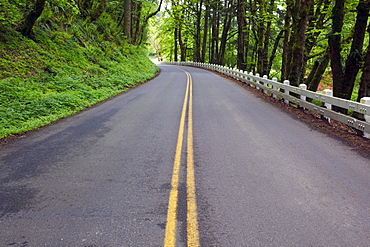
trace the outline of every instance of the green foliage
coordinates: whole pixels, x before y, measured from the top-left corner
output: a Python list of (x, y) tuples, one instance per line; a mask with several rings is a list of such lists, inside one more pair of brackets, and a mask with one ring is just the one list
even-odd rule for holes
[[(45, 23), (39, 23), (34, 29), (37, 42), (23, 37), (11, 28), (1, 25), (0, 42), (0, 138), (40, 127), (58, 119), (67, 116), (137, 85), (153, 77), (158, 69), (148, 58), (143, 48), (128, 45), (113, 28), (116, 25), (111, 23), (108, 15), (94, 23), (89, 23), (84, 20), (78, 20), (74, 23), (61, 25), (55, 18), (53, 10), (51, 14), (45, 13), (53, 19)], [(52, 1), (53, 5), (58, 1)]]
[(23, 17), (23, 15), (22, 12), (18, 10), (27, 6), (27, 1), (25, 0), (10, 1), (6, 0), (0, 0), (0, 24), (7, 27), (10, 27), (18, 23)]
[[(267, 69), (263, 73), (268, 74), (270, 78), (277, 77), (281, 80), (286, 79), (281, 76), (287, 77), (292, 69), (291, 62), (287, 62), (288, 58), (294, 57), (299, 49), (290, 49), (298, 46), (288, 42), (295, 40), (291, 38), (298, 36), (293, 32), (301, 20), (299, 16), (293, 16), (298, 10), (302, 13), (306, 12), (307, 8), (298, 8), (302, 1), (285, 1), (281, 0), (269, 1), (262, 0), (240, 1), (225, 1), (215, 0), (211, 1), (186, 0), (178, 2), (174, 1), (167, 5), (167, 10), (151, 22), (150, 42), (155, 48), (156, 52), (161, 54), (165, 60), (174, 60), (175, 48), (175, 42), (177, 47), (178, 60), (180, 56), (180, 38), (178, 33), (175, 41), (174, 28), (181, 28), (181, 43), (185, 43), (186, 53), (186, 60), (198, 59), (196, 52), (200, 53), (195, 44), (202, 44), (204, 37), (206, 41), (206, 46), (199, 49), (205, 54), (204, 62), (218, 63), (234, 67), (237, 62), (238, 43), (237, 36), (238, 23), (237, 18), (237, 2), (245, 4), (245, 25), (243, 29), (245, 36), (244, 44), (246, 53), (242, 63), (246, 65), (246, 70), (256, 73), (259, 66)], [(336, 1), (313, 1), (312, 11), (307, 19), (305, 36), (306, 42), (294, 42), (304, 47), (305, 52), (302, 67), (303, 75), (299, 79), (307, 78), (314, 67), (315, 60), (324, 58), (325, 52), (328, 47), (328, 38), (332, 33), (332, 11)], [(350, 53), (354, 32), (354, 25), (356, 20), (359, 1), (345, 1), (343, 29), (338, 34), (342, 36), (341, 52), (343, 67)], [(231, 13), (231, 27), (227, 35), (227, 43), (225, 53), (220, 62), (212, 58), (212, 54), (221, 50), (222, 33), (225, 29), (225, 20), (227, 20), (227, 13)], [(369, 42), (369, 36), (366, 32), (365, 39), (365, 46), (358, 54), (363, 54)], [(355, 99), (358, 89), (359, 78), (358, 76), (352, 98)], [(329, 80), (332, 87), (332, 75), (323, 75), (323, 80)], [(197, 22), (197, 15), (200, 15), (200, 23)], [(204, 25), (208, 16), (208, 25)], [(282, 29), (287, 33), (279, 33)], [(207, 13), (205, 8), (210, 9)], [(196, 39), (198, 34), (200, 38)]]

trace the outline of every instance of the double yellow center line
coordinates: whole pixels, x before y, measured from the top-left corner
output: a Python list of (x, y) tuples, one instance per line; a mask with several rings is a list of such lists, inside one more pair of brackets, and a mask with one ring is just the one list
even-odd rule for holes
[(167, 215), (167, 220), (165, 233), (164, 246), (167, 247), (171, 247), (176, 246), (177, 210), (178, 202), (178, 198), (179, 176), (181, 164), (181, 155), (183, 144), (186, 115), (188, 120), (187, 133), (187, 155), (186, 162), (187, 166), (186, 173), (187, 201), (187, 246), (200, 246), (199, 241), (199, 237), (197, 217), (196, 192), (195, 189), (194, 164), (193, 149), (193, 135), (192, 102), (192, 77), (187, 71), (180, 69), (185, 72), (187, 76), (187, 82), (185, 95), (182, 110), (179, 129), (174, 162), (169, 201)]

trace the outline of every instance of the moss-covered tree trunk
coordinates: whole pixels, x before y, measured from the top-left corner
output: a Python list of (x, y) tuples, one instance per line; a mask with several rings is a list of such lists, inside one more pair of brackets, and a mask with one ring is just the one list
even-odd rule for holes
[[(357, 15), (353, 35), (353, 39), (349, 56), (347, 57), (345, 67), (342, 66), (341, 43), (341, 34), (343, 26), (344, 8), (345, 0), (336, 0), (336, 3), (333, 9), (332, 16), (333, 16), (332, 23), (332, 33), (329, 38), (329, 42), (331, 65), (333, 76), (333, 95), (340, 98), (347, 99), (351, 98), (355, 80), (359, 70), (362, 57), (362, 50), (367, 23), (369, 10), (369, 1), (360, 0), (357, 9)], [(334, 110), (347, 114), (347, 110), (339, 107), (333, 107)]]
[(363, 46), (366, 29), (368, 20), (369, 10), (370, 1), (366, 0), (360, 0), (357, 9), (357, 14), (356, 21), (354, 29), (354, 33), (350, 53), (346, 61), (345, 67), (345, 71), (343, 79), (342, 88), (342, 92), (338, 95), (346, 99), (350, 99), (353, 91), (355, 80), (360, 68), (363, 54), (362, 49), (363, 51)]
[(32, 29), (36, 21), (41, 15), (45, 5), (46, 0), (37, 0), (34, 6), (30, 12), (26, 17), (21, 27), (20, 31), (22, 34), (23, 35), (27, 37), (31, 37), (32, 35)]
[(132, 1), (130, 0), (124, 0), (124, 34), (126, 37), (129, 43), (131, 43), (131, 39), (132, 21)]
[(305, 46), (306, 36), (306, 31), (311, 7), (315, 2), (312, 0), (296, 0), (295, 4), (292, 9), (292, 33), (291, 38), (289, 44), (290, 52), (287, 52), (291, 55), (290, 64), (290, 68), (288, 76), (291, 85), (298, 86), (301, 81), (303, 71)]
[[(366, 97), (370, 97), (370, 41), (369, 41), (366, 54), (364, 63), (364, 67), (360, 83), (360, 87), (357, 101), (360, 101), (361, 98)], [(369, 34), (370, 36), (370, 24), (367, 29), (367, 31)]]
[(342, 65), (341, 48), (341, 33), (343, 25), (344, 13), (344, 6), (345, 0), (336, 0), (334, 7), (332, 11), (332, 33), (329, 37), (328, 41), (330, 50), (330, 54), (331, 66), (333, 77), (333, 92), (334, 96), (339, 96), (342, 91), (342, 85), (344, 74)]
[(247, 0), (238, 0), (237, 3), (237, 16), (238, 28), (237, 49), (237, 67), (242, 70), (246, 70), (245, 51), (245, 31), (246, 27), (245, 10), (245, 1)]
[(291, 1), (287, 1), (287, 7), (284, 19), (284, 24), (283, 31), (284, 29), (283, 49), (282, 59), (281, 74), (281, 81), (285, 81), (288, 77), (289, 65), (290, 65), (289, 60), (290, 62), (289, 55), (289, 45), (291, 21), (291, 10), (292, 6), (291, 5)]

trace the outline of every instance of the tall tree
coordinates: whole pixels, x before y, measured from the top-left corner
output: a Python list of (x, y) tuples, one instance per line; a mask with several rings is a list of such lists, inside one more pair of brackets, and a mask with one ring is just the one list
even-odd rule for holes
[(205, 13), (203, 31), (203, 35), (202, 50), (200, 62), (205, 62), (206, 52), (207, 48), (208, 32), (209, 23), (210, 9), (210, 4), (209, 0), (205, 0)]
[(124, 34), (129, 42), (130, 44), (131, 40), (131, 36), (132, 20), (132, 0), (124, 0), (124, 19), (123, 17), (124, 23)]
[(44, 9), (46, 0), (36, 0), (36, 1), (32, 9), (26, 17), (22, 25), (21, 26), (20, 32), (25, 36), (28, 37), (32, 37), (32, 29), (35, 24), (36, 20), (40, 17)]
[[(360, 83), (360, 87), (357, 101), (360, 101), (361, 98), (366, 97), (370, 97), (370, 39), (369, 37), (368, 42), (367, 51), (365, 57), (364, 66)], [(367, 30), (367, 31), (370, 36), (370, 25), (369, 23)]]
[(160, 11), (163, 1), (164, 0), (159, 0), (159, 3), (156, 9), (146, 15), (143, 15), (143, 5), (144, 1), (139, 0), (135, 0), (133, 3), (132, 16), (131, 39), (131, 43), (135, 45), (141, 44), (143, 39), (144, 32), (147, 27), (149, 19), (153, 17)]
[(289, 53), (290, 49), (289, 45), (289, 41), (291, 34), (291, 30), (290, 32), (291, 26), (291, 11), (293, 3), (292, 1), (287, 1), (287, 5), (284, 20), (284, 25), (283, 29), (284, 33), (283, 42), (282, 63), (281, 70), (281, 81), (285, 80), (289, 77), (288, 76), (290, 65), (290, 55)]
[(211, 54), (209, 55), (210, 63), (217, 64), (219, 60), (218, 56), (219, 54), (219, 31), (221, 16), (220, 14), (221, 10), (221, 4), (220, 0), (216, 0), (216, 1), (211, 2), (211, 36), (209, 52)]
[(235, 12), (235, 7), (234, 0), (225, 0), (224, 4), (223, 13), (223, 20), (222, 31), (219, 50), (218, 59), (217, 63), (220, 64), (224, 64), (224, 60), (226, 49), (228, 38), (229, 33), (231, 26), (232, 21), (235, 16), (234, 14)]
[(292, 8), (292, 32), (290, 36), (289, 46), (290, 48), (288, 59), (288, 63), (289, 69), (288, 74), (288, 78), (292, 86), (293, 85), (298, 86), (302, 79), (302, 75), (303, 71), (305, 46), (306, 36), (306, 31), (311, 7), (315, 1), (312, 0), (296, 0)]
[(312, 50), (317, 46), (318, 40), (325, 27), (326, 22), (329, 20), (327, 13), (329, 8), (331, 4), (331, 0), (319, 0), (315, 6), (313, 4), (311, 7), (311, 13), (309, 17), (305, 46), (304, 62), (302, 70), (304, 73), (306, 70), (308, 61), (311, 59), (315, 59), (314, 64), (307, 78), (303, 80), (303, 83), (307, 84), (308, 90), (316, 91), (323, 75), (327, 67), (330, 60), (329, 55), (329, 51), (326, 46), (322, 47), (322, 51), (312, 54)]
[[(332, 15), (332, 33), (329, 38), (330, 55), (332, 72), (333, 72), (333, 95), (345, 99), (350, 99), (353, 89), (356, 77), (360, 68), (360, 63), (362, 59), (362, 49), (366, 30), (369, 11), (369, 1), (360, 0), (357, 9), (357, 15), (353, 33), (353, 40), (351, 46), (350, 52), (343, 67), (342, 62), (342, 57), (341, 36), (343, 25), (345, 0), (336, 0)], [(346, 109), (334, 107), (334, 109), (344, 113), (347, 113)]]
[(198, 1), (200, 2), (196, 2), (196, 20), (194, 28), (195, 28), (194, 40), (195, 44), (194, 45), (194, 61), (198, 62), (201, 61), (201, 23), (203, 4), (203, 0)]
[(247, 25), (245, 14), (246, 12), (245, 8), (245, 4), (246, 0), (238, 0), (237, 3), (237, 15), (238, 29), (237, 50), (237, 67), (242, 70), (246, 70), (246, 66), (245, 47), (245, 36)]

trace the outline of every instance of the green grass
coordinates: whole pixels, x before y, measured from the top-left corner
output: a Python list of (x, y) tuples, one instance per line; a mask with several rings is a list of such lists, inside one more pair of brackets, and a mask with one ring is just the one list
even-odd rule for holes
[(46, 31), (39, 28), (35, 30), (36, 42), (21, 36), (14, 30), (0, 26), (0, 139), (12, 135), (41, 127), (63, 117), (71, 115), (96, 103), (116, 95), (153, 77), (158, 69), (149, 59), (146, 53), (142, 48), (114, 42), (104, 41), (99, 42), (79, 36), (57, 31)]

